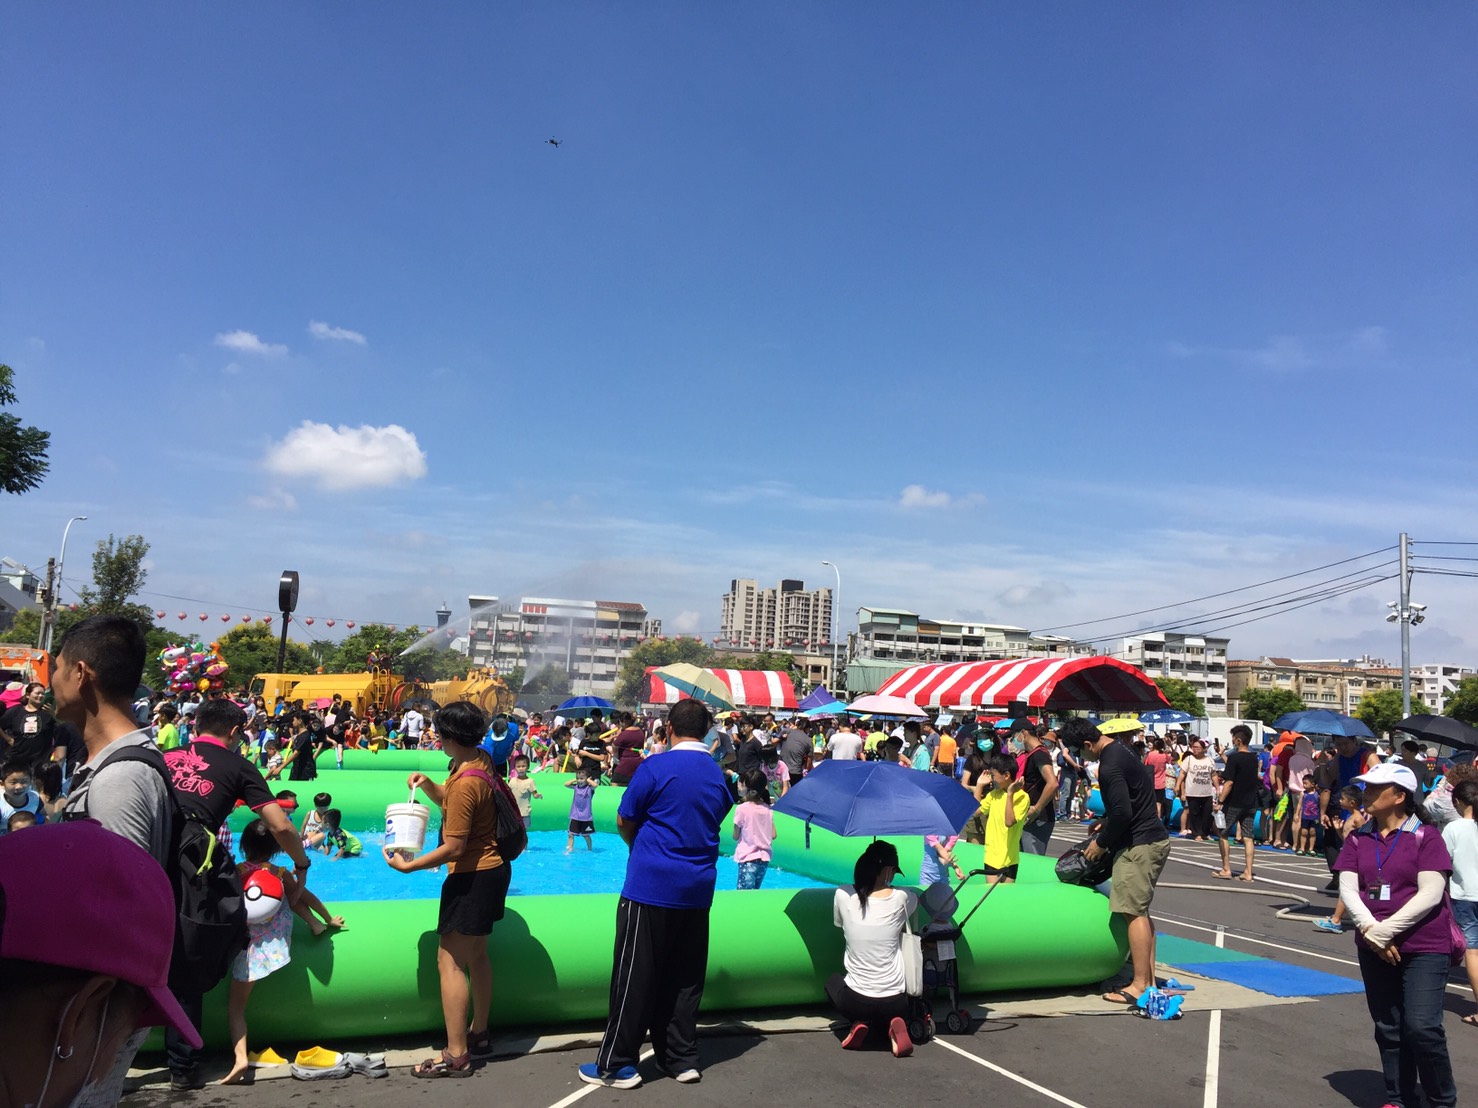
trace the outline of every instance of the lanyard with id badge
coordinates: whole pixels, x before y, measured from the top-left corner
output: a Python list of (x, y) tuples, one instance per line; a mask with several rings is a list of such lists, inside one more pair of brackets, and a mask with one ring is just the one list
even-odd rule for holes
[(1379, 835), (1372, 836), (1376, 868), (1376, 878), (1367, 889), (1367, 897), (1373, 901), (1389, 902), (1391, 898), (1391, 885), (1384, 881), (1382, 872), (1384, 861), (1389, 861), (1394, 855), (1397, 846), (1405, 830), (1403, 826), (1390, 841), (1390, 847), (1383, 860)]

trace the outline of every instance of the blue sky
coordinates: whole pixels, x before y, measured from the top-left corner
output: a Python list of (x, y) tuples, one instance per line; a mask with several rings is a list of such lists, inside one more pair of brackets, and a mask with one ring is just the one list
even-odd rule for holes
[[(54, 5), (12, 4), (0, 50), (4, 191), (0, 358), (16, 368), (23, 416), (53, 431), (53, 471), (40, 491), (0, 501), (0, 553), (40, 566), (75, 513), (70, 579), (97, 537), (138, 532), (151, 541), (151, 602), (213, 613), (271, 609), (281, 568), (302, 571), (304, 612), (409, 624), (472, 592), (641, 600), (674, 629), (712, 634), (730, 577), (829, 579), (821, 558), (842, 566), (844, 601), (1047, 627), (1169, 604), (1389, 546), (1403, 528), (1420, 540), (1478, 540), (1473, 425), (1478, 255), (1478, 12), (1452, 5), (1057, 6), (832, 4)], [(1234, 655), (1397, 653), (1383, 614), (1394, 582), (1231, 631)], [(1417, 660), (1478, 661), (1478, 580), (1421, 576)]]

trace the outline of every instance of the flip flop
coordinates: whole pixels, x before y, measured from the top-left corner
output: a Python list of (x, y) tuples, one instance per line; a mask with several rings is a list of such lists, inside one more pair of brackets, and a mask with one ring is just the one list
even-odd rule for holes
[(1461, 1022), (1478, 1027), (1478, 1013), (1475, 1013), (1462, 1017)]
[(1254, 883), (1255, 879), (1253, 876), (1245, 875), (1246, 874), (1237, 876), (1237, 880), (1250, 884)]
[(1210, 876), (1216, 879), (1227, 880), (1231, 880), (1233, 875), (1228, 871), (1226, 872), (1213, 872)]
[(1137, 1007), (1140, 998), (1140, 994), (1131, 994), (1125, 989), (1121, 988), (1102, 995), (1101, 999), (1108, 1003), (1132, 1007)]

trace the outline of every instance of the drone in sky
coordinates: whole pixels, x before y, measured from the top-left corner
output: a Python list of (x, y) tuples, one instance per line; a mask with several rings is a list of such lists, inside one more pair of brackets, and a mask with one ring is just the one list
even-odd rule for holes
[(556, 149), (562, 145), (562, 141), (556, 138), (551, 137), (550, 139), (546, 140), (547, 144), (551, 145), (556, 148)]

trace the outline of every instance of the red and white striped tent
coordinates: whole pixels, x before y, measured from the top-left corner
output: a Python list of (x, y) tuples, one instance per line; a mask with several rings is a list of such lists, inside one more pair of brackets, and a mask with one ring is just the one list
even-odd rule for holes
[(1059, 657), (922, 665), (899, 671), (878, 689), (879, 694), (903, 697), (925, 707), (1001, 707), (1021, 701), (1032, 707), (1060, 710), (1098, 710), (1145, 711), (1169, 706), (1155, 683), (1141, 669), (1107, 656), (1069, 658)]
[[(797, 699), (790, 675), (784, 672), (723, 669), (709, 669), (729, 690), (736, 707), (778, 709), (796, 709)], [(674, 704), (687, 696), (652, 673), (656, 667), (648, 667), (646, 671), (649, 688), (646, 702), (656, 704)]]

